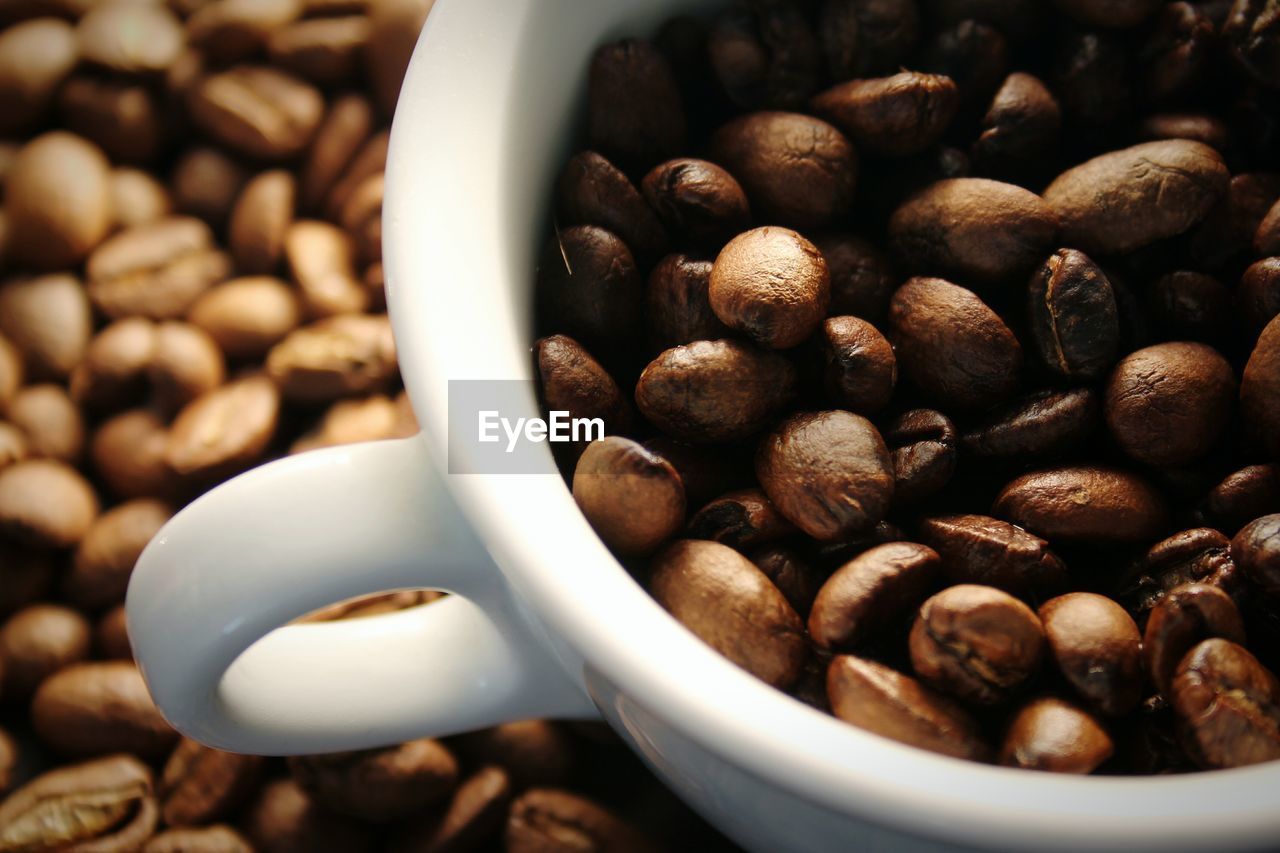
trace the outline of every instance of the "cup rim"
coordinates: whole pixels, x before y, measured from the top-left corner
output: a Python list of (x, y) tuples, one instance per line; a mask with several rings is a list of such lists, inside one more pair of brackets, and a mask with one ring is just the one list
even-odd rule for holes
[[(1068, 849), (1082, 845), (1191, 850), (1209, 845), (1262, 846), (1280, 839), (1280, 810), (1266, 792), (1280, 790), (1280, 763), (1172, 777), (1070, 777), (983, 765), (926, 752), (855, 728), (767, 686), (710, 649), (665, 612), (630, 576), (593, 533), (558, 475), (452, 475), (447, 476), (455, 497), (519, 596), (547, 627), (653, 714), (733, 764), (832, 810), (913, 833), (955, 842)], [(514, 128), (503, 113), (529, 80), (519, 62), (532, 15), (576, 14), (564, 31), (616, 32), (626, 0), (594, 0), (587, 8), (565, 0), (438, 0), (425, 25), (407, 73), (391, 133), (384, 217), (388, 302), (407, 390), (436, 464), (448, 470), (447, 384), (450, 379), (530, 377), (532, 335), (525, 333), (517, 298), (492, 299), (496, 281), (518, 281), (514, 293), (527, 294), (534, 278), (529, 252), (496, 250), (511, 212), (504, 190), (514, 171), (529, 165), (512, 161)], [(566, 583), (562, 564), (592, 567)], [(526, 269), (502, 263), (502, 255), (526, 258)], [(549, 175), (559, 164), (549, 161), (535, 166)], [(482, 318), (489, 329), (471, 327), (467, 317)], [(458, 256), (480, 246), (485, 256)], [(648, 4), (674, 9), (678, 0)], [(536, 545), (556, 547), (554, 557)]]

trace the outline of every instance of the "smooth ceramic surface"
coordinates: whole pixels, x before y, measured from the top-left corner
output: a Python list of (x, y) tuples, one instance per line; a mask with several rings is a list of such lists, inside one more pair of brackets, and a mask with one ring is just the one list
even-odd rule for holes
[[(981, 766), (917, 751), (854, 729), (776, 692), (726, 662), (664, 614), (594, 537), (553, 468), (542, 476), (435, 475), (447, 457), (447, 381), (530, 376), (528, 305), (551, 182), (572, 138), (590, 51), (604, 39), (650, 31), (667, 13), (717, 4), (670, 0), (438, 0), (410, 68), (392, 136), (384, 226), (389, 299), (405, 380), (426, 437), (387, 445), (336, 449), (278, 462), (222, 487), (181, 513), (143, 554), (130, 591), (129, 614), (137, 654), (161, 708), (183, 731), (226, 748), (278, 753), (353, 748), (537, 714), (584, 715), (592, 703), (664, 779), (720, 828), (753, 850), (956, 849), (950, 845), (1028, 849), (1216, 850), (1273, 847), (1280, 842), (1280, 766), (1156, 779), (1068, 778)], [(362, 591), (405, 586), (436, 586), (461, 593), (456, 601), (356, 623), (296, 626), (273, 633), (223, 672), (256, 639), (301, 612)]]

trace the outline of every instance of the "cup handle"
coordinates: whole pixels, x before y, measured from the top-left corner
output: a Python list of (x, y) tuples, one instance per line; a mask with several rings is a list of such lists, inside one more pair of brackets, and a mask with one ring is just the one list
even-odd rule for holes
[[(279, 460), (235, 478), (193, 502), (169, 521), (142, 553), (131, 579), (126, 612), (135, 654), (158, 707), (175, 728), (210, 746), (244, 753), (279, 755), (350, 750), (453, 733), (528, 717), (596, 717), (582, 686), (572, 681), (532, 631), (501, 574), (454, 503), (428, 455), (425, 441), (418, 437), (330, 448)], [(336, 601), (386, 590), (425, 587), (454, 594), (424, 607), (362, 619), (282, 626), (300, 616)]]

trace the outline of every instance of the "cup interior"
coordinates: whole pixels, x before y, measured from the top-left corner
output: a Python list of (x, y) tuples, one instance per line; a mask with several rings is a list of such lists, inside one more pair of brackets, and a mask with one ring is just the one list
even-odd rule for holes
[[(545, 475), (452, 475), (449, 485), (517, 594), (543, 626), (566, 667), (579, 673), (584, 659), (690, 738), (754, 773), (842, 813), (962, 842), (1031, 848), (1115, 847), (1176, 849), (1273, 845), (1280, 836), (1280, 765), (1161, 778), (1073, 778), (979, 765), (923, 752), (856, 729), (764, 685), (713, 652), (665, 613), (606, 550), (586, 524), (547, 453)], [(664, 18), (677, 12), (705, 13), (724, 4), (710, 0), (439, 0), (427, 23), (406, 80), (393, 130), (384, 211), (388, 296), (407, 387), (438, 466), (448, 460), (448, 382), (453, 379), (531, 379), (531, 296), (539, 250), (549, 231), (550, 190), (559, 166), (575, 147), (591, 51), (608, 39), (651, 35)], [(530, 392), (519, 415), (537, 415), (537, 404)]]

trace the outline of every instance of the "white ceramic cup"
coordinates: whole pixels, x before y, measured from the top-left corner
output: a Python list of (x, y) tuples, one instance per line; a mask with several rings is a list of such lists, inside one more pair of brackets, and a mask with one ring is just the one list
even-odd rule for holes
[[(651, 32), (669, 13), (713, 8), (720, 0), (439, 0), (425, 27), (403, 89), (392, 136), (384, 217), (386, 276), (402, 371), (424, 434), (414, 439), (324, 450), (275, 462), (219, 487), (175, 516), (143, 554), (131, 581), (127, 614), (137, 657), (161, 711), (185, 734), (223, 749), (272, 754), (346, 750), (459, 731), (532, 716), (604, 717), (669, 785), (723, 831), (752, 850), (945, 849), (966, 846), (1030, 849), (1225, 850), (1280, 844), (1280, 764), (1173, 778), (1075, 778), (981, 766), (920, 751), (857, 730), (775, 691), (725, 661), (667, 615), (619, 565), (588, 527), (547, 455), (545, 475), (439, 474), (446, 467), (448, 380), (530, 378), (530, 290), (556, 169), (571, 150), (590, 52), (605, 39)], [(286, 621), (341, 598), (406, 587), (435, 587), (455, 594), (430, 606), (363, 620), (281, 627)], [(537, 414), (532, 393), (519, 414)], [(464, 451), (452, 469), (468, 470)]]

